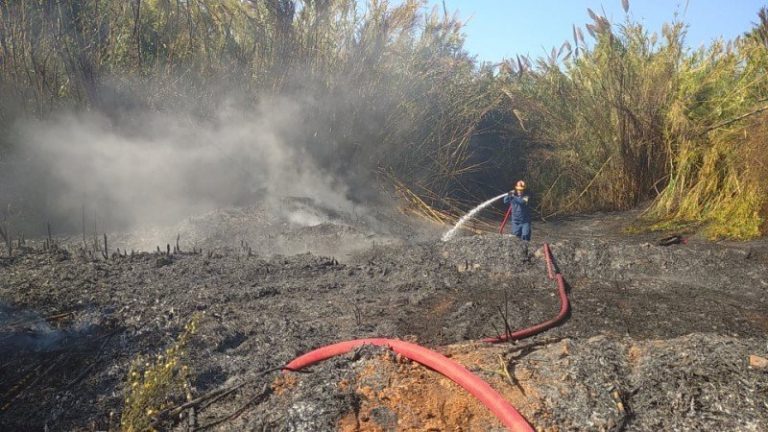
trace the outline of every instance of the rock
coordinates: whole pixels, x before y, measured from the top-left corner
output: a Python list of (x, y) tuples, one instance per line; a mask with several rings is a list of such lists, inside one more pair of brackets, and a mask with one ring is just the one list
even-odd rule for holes
[(456, 267), (458, 272), (460, 273), (477, 271), (481, 266), (480, 264), (476, 263), (471, 264), (467, 260), (463, 263), (457, 264)]
[(768, 369), (768, 360), (767, 358), (756, 355), (749, 355), (749, 363), (750, 367), (757, 369)]
[(569, 356), (572, 353), (573, 349), (573, 344), (571, 340), (567, 338), (561, 341), (559, 349), (559, 357), (561, 358)]

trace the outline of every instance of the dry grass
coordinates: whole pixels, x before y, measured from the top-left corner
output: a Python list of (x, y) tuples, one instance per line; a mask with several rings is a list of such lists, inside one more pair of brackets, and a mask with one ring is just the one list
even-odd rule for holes
[(606, 19), (593, 13), (593, 22), (588, 29), (594, 38), (590, 45), (585, 42), (581, 31), (574, 31), (573, 46), (569, 43), (546, 59), (539, 59), (530, 70), (522, 65), (506, 76), (507, 93), (519, 93), (525, 97), (509, 98), (513, 104), (509, 108), (529, 113), (530, 138), (545, 144), (532, 156), (534, 169), (531, 173), (542, 192), (541, 211), (543, 215), (605, 209), (628, 209), (653, 196), (656, 184), (668, 174), (668, 154), (665, 144), (663, 121), (666, 109), (675, 97), (675, 68), (682, 58), (683, 25), (666, 26), (662, 38), (648, 34), (642, 26), (628, 20), (619, 26), (611, 26)]
[(574, 42), (532, 64), (522, 60), (508, 67), (504, 76), (510, 111), (526, 113), (529, 138), (540, 143), (530, 158), (528, 173), (535, 188), (541, 191), (540, 211), (543, 216), (584, 211), (629, 209), (651, 199), (654, 203), (645, 216), (646, 229), (689, 229), (700, 227), (709, 238), (749, 239), (765, 234), (768, 215), (765, 184), (766, 172), (765, 122), (768, 109), (768, 57), (765, 39), (768, 8), (759, 13), (760, 23), (749, 35), (732, 42), (715, 42), (711, 46), (690, 52), (683, 49), (685, 33), (683, 23), (666, 24), (661, 35), (651, 34), (629, 19), (616, 26), (590, 10), (593, 22), (586, 27), (594, 42), (587, 45), (580, 30), (574, 29)]
[(765, 234), (766, 206), (766, 165), (768, 161), (766, 142), (768, 131), (766, 127), (768, 104), (768, 55), (763, 45), (753, 39), (746, 38), (726, 46), (718, 45), (694, 55), (681, 69), (680, 74), (687, 84), (681, 91), (680, 99), (668, 114), (668, 134), (677, 138), (669, 143), (672, 155), (670, 179), (666, 188), (658, 197), (648, 214), (648, 219), (655, 222), (653, 229), (689, 223), (703, 225), (705, 233), (711, 238), (749, 239)]
[(130, 368), (127, 379), (125, 401), (120, 422), (121, 431), (128, 432), (141, 432), (153, 429), (153, 423), (157, 415), (183, 397), (190, 397), (189, 379), (190, 372), (188, 366), (184, 364), (185, 350), (190, 339), (195, 333), (199, 319), (197, 315), (192, 318), (183, 331), (171, 346), (153, 358), (140, 357), (134, 360)]
[(469, 190), (460, 179), (483, 168), (470, 158), (470, 141), (483, 117), (495, 108), (501, 97), (491, 89), (492, 77), (476, 73), (472, 59), (463, 49), (462, 22), (441, 10), (424, 11), (425, 1), (370, 1), (364, 10), (356, 0), (271, 0), (267, 1), (215, 0), (176, 1), (68, 0), (57, 2), (32, 0), (23, 2), (0, 2), (0, 59), (0, 88), (9, 90), (0, 103), (0, 122), (19, 114), (47, 117), (63, 106), (110, 108), (112, 93), (148, 109), (177, 110), (179, 106), (194, 107), (202, 117), (215, 116), (223, 102), (222, 93), (239, 95), (247, 106), (277, 96), (297, 100), (302, 106), (302, 121), (291, 140), (304, 147), (322, 168), (350, 183), (362, 183), (374, 177), (377, 170), (390, 170), (413, 191), (430, 190), (432, 195), (417, 193), (426, 204), (440, 208), (442, 200)]
[(397, 191), (411, 210), (437, 223), (450, 223), (482, 197), (502, 192), (520, 177), (528, 179), (541, 215), (627, 209), (653, 199), (646, 223), (654, 228), (702, 225), (711, 237), (751, 238), (765, 231), (764, 134), (761, 124), (768, 99), (766, 56), (768, 41), (768, 8), (760, 10), (756, 26), (736, 42), (719, 42), (695, 51), (685, 49), (685, 24), (677, 22), (666, 25), (660, 34), (651, 34), (629, 16), (618, 25), (590, 10), (591, 23), (584, 29), (574, 27), (573, 38), (544, 58), (517, 57), (498, 66), (477, 65), (463, 48), (462, 22), (441, 9), (424, 12), (425, 1), (370, 1), (363, 10), (355, 0), (175, 1), (62, 0), (57, 1), (0, 2), (0, 90), (0, 126), (19, 114), (45, 116), (65, 106), (96, 107), (108, 104), (101, 89), (106, 81), (117, 93), (137, 95), (137, 104), (156, 110), (195, 105), (202, 117), (213, 115), (221, 104), (220, 88), (255, 102), (274, 96), (301, 97), (305, 118), (294, 137), (322, 167), (350, 185), (364, 185), (375, 175)]

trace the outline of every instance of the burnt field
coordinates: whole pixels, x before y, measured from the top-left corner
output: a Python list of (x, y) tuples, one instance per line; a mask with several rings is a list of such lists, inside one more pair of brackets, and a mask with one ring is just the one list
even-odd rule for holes
[[(626, 214), (603, 215), (536, 224), (531, 244), (496, 234), (460, 237), (445, 243), (438, 240), (440, 229), (393, 224), (394, 219), (343, 216), (312, 208), (308, 203), (295, 203), (288, 215), (265, 217), (255, 209), (222, 210), (187, 222), (169, 231), (110, 235), (109, 258), (83, 247), (77, 238), (57, 238), (54, 246), (28, 241), (0, 264), (0, 430), (119, 430), (131, 362), (140, 355), (154, 356), (173, 344), (193, 316), (199, 321), (180, 359), (189, 366), (187, 394), (168, 394), (168, 408), (194, 402), (154, 422), (158, 430), (466, 430), (503, 430), (495, 417), (460, 388), (434, 372), (378, 348), (365, 348), (310, 368), (307, 373), (266, 372), (320, 345), (361, 337), (390, 337), (415, 341), (452, 357), (500, 391), (539, 430), (768, 430), (768, 368), (759, 360), (768, 356), (768, 244), (761, 242), (730, 244), (691, 239), (686, 245), (658, 246), (652, 236), (618, 235)], [(548, 241), (569, 288), (572, 312), (562, 326), (517, 343), (486, 345), (475, 340), (550, 319), (559, 307), (554, 285), (547, 280), (541, 245)]]

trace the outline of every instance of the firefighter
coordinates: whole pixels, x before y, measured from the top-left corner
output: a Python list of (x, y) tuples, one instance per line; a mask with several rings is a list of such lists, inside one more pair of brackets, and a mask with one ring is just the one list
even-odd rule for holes
[(531, 235), (531, 219), (529, 203), (529, 195), (525, 193), (526, 185), (523, 180), (519, 180), (516, 184), (514, 190), (510, 191), (504, 198), (504, 203), (510, 205), (510, 218), (512, 222), (512, 231), (514, 235), (523, 240), (530, 241)]

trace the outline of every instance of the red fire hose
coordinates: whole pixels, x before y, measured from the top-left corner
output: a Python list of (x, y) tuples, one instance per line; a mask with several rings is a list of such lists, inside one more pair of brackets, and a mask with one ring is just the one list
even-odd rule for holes
[(549, 245), (550, 244), (544, 243), (543, 248), (545, 259), (547, 271), (548, 279), (553, 280), (554, 278), (554, 273), (553, 268), (554, 266), (553, 259)]
[(491, 343), (495, 343), (520, 340), (537, 334), (549, 329), (557, 325), (566, 318), (569, 312), (569, 303), (565, 288), (564, 280), (561, 274), (557, 273), (555, 277), (557, 284), (561, 305), (559, 313), (556, 317), (533, 326), (495, 337), (485, 338), (481, 341)]
[[(436, 352), (412, 343), (396, 340), (380, 338), (372, 338), (347, 341), (321, 347), (298, 357), (285, 366), (284, 370), (295, 371), (332, 357), (347, 353), (363, 345), (387, 346), (395, 352), (432, 369), (451, 379), (478, 399), (510, 430), (531, 432), (535, 430), (522, 415), (497, 392), (481, 379), (456, 362)], [(569, 313), (569, 303), (563, 277), (559, 272), (554, 270), (549, 244), (544, 243), (544, 249), (548, 278), (556, 280), (561, 305), (559, 314), (552, 319), (533, 326), (493, 338), (484, 338), (483, 342), (495, 343), (522, 339), (540, 333), (560, 323)]]
[(456, 362), (436, 352), (412, 343), (397, 340), (377, 338), (348, 341), (326, 346), (307, 353), (295, 359), (286, 365), (286, 369), (297, 370), (329, 358), (349, 352), (363, 345), (387, 346), (395, 352), (434, 370), (444, 375), (465, 389), (493, 412), (502, 423), (512, 431), (534, 431), (525, 418), (495, 390), (484, 381)]
[(510, 205), (506, 212), (499, 229), (499, 234), (503, 234), (504, 229), (506, 224), (507, 223), (512, 211), (512, 206)]
[(495, 337), (482, 339), (483, 342), (492, 343), (520, 340), (542, 332), (551, 328), (562, 322), (567, 316), (570, 310), (570, 305), (566, 290), (564, 278), (560, 272), (553, 270), (553, 261), (549, 245), (545, 243), (543, 247), (545, 257), (548, 276), (550, 280), (554, 279), (556, 281), (560, 302), (560, 309), (558, 315), (551, 319), (527, 328), (522, 329), (503, 335)]

